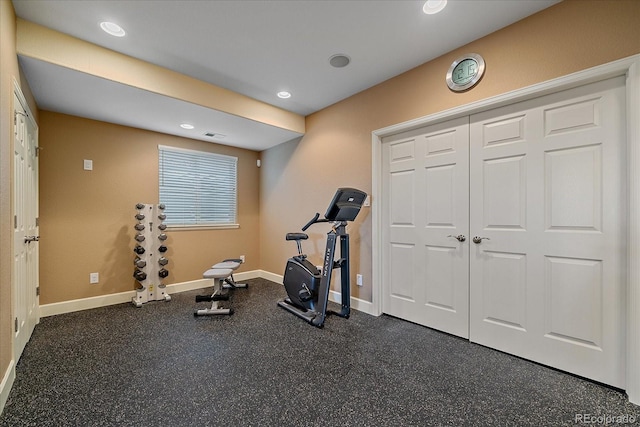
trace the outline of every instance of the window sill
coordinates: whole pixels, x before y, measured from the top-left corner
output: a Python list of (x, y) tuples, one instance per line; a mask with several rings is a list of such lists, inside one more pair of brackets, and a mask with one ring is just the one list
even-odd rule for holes
[(167, 231), (189, 231), (208, 230), (231, 229), (236, 229), (240, 228), (240, 224), (223, 224), (219, 225), (211, 224), (204, 224), (200, 225), (167, 225)]

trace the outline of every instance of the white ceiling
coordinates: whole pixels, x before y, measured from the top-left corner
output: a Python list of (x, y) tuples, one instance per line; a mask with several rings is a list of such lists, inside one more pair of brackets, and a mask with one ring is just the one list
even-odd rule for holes
[[(130, 1), (12, 0), (18, 17), (118, 52), (138, 58), (302, 115), (310, 114), (548, 7), (560, 0), (450, 0), (445, 10), (435, 16), (422, 13), (424, 1), (302, 0), (219, 1), (163, 0)], [(259, 150), (293, 139), (298, 134), (95, 77), (33, 59), (21, 58), (21, 64), (40, 108), (197, 139), (213, 141), (203, 133), (210, 131), (227, 135), (215, 142)], [(106, 20), (118, 23), (128, 32), (124, 38), (111, 37), (100, 30), (99, 23)], [(347, 67), (338, 69), (329, 65), (329, 56), (340, 53), (348, 55), (352, 61)], [(177, 126), (184, 121), (196, 124), (196, 129), (187, 132)], [(292, 92), (292, 98), (283, 101), (275, 95), (282, 90)]]

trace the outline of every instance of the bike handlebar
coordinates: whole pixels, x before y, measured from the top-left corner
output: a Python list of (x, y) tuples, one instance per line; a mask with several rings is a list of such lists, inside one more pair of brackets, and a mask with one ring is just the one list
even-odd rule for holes
[(306, 231), (310, 226), (316, 223), (326, 222), (330, 222), (326, 219), (319, 219), (320, 214), (318, 213), (315, 214), (315, 215), (306, 225), (302, 227), (302, 231)]
[(302, 231), (305, 231), (318, 220), (320, 214), (318, 213), (316, 213), (314, 217), (304, 226), (302, 227)]

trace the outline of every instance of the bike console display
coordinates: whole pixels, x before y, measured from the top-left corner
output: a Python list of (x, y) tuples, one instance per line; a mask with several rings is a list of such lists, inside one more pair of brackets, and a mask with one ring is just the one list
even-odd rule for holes
[(326, 221), (351, 221), (355, 220), (367, 196), (365, 192), (352, 188), (339, 188), (335, 194), (325, 214)]

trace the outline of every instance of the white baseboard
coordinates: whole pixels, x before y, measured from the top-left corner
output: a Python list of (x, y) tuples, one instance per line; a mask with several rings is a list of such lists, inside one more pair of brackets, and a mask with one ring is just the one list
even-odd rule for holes
[[(44, 317), (112, 305), (131, 302), (137, 293), (133, 290), (131, 291), (73, 300), (56, 303), (46, 304), (40, 306), (40, 317)], [(178, 283), (167, 285), (167, 292), (170, 296), (173, 293), (178, 293), (205, 288), (211, 286), (211, 279), (199, 279), (191, 281)], [(253, 271), (234, 273), (234, 277), (237, 282), (254, 278), (262, 278), (279, 284), (283, 284), (283, 276), (263, 270), (253, 270)], [(351, 297), (351, 307), (356, 310), (372, 315), (376, 315), (371, 302)], [(334, 302), (341, 303), (341, 293), (334, 291), (330, 291), (330, 300)]]
[(283, 284), (283, 276), (277, 274), (262, 270), (260, 270), (261, 275), (259, 276), (262, 278), (279, 284)]
[(16, 373), (14, 360), (11, 360), (9, 365), (4, 375), (0, 384), (0, 414), (2, 413), (9, 396), (12, 386), (14, 382)]
[[(372, 303), (355, 297), (351, 297), (350, 300), (351, 309), (352, 309), (372, 315), (376, 316)], [(329, 300), (340, 304), (342, 301), (341, 297), (341, 293), (336, 291), (330, 290)]]
[(104, 295), (93, 297), (72, 300), (55, 303), (40, 305), (40, 318), (44, 317), (78, 311), (102, 307), (121, 303), (130, 302), (135, 296), (135, 291), (129, 291), (120, 293)]
[[(40, 305), (40, 317), (44, 317), (89, 309), (130, 302), (136, 295), (135, 290), (130, 291), (93, 297), (66, 301), (55, 303)], [(197, 280), (167, 285), (167, 294), (178, 293), (200, 289), (211, 286), (211, 280), (205, 279), (199, 279)], [(261, 270), (253, 270), (255, 271), (243, 272), (234, 274), (235, 281), (247, 280), (253, 278), (260, 277)]]

